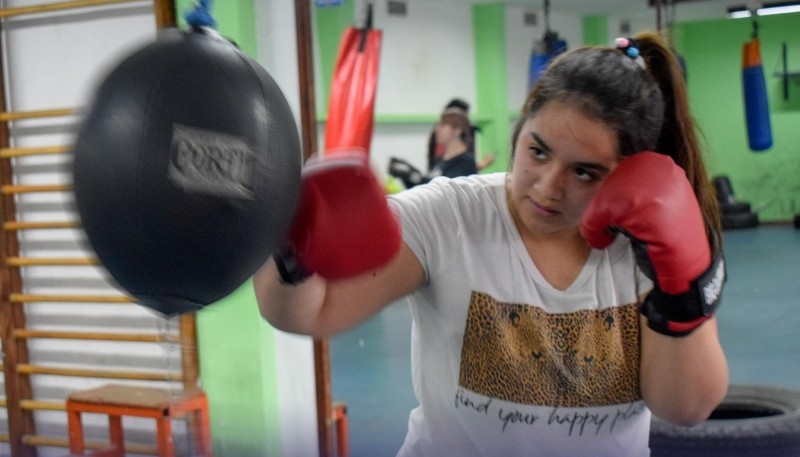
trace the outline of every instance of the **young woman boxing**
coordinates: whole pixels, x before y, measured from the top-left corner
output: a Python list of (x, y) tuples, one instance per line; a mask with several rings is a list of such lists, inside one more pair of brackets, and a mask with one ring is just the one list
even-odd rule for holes
[(633, 39), (618, 40), (616, 48), (589, 47), (570, 51), (554, 61), (530, 93), (512, 135), (511, 171), (451, 179), (441, 178), (390, 197), (388, 203), (402, 228), (402, 244), (385, 264), (358, 268), (349, 252), (342, 252), (349, 274), (321, 273), (304, 258), (313, 256), (312, 239), (380, 238), (385, 234), (310, 224), (290, 244), (291, 248), (271, 258), (256, 275), (254, 283), (262, 315), (274, 326), (287, 331), (318, 336), (334, 335), (359, 324), (405, 296), (413, 314), (412, 357), (413, 383), (419, 406), (410, 413), (409, 430), (399, 456), (647, 456), (650, 414), (686, 426), (705, 420), (727, 391), (728, 373), (714, 315), (725, 277), (718, 211), (708, 180), (677, 61), (659, 36), (644, 33)]

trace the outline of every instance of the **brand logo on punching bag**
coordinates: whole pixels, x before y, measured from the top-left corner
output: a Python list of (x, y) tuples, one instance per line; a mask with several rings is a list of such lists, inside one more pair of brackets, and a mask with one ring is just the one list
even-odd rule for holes
[(168, 178), (177, 186), (188, 192), (194, 192), (223, 197), (253, 199), (253, 170), (255, 163), (254, 153), (246, 141), (237, 136), (175, 124), (173, 128), (173, 133), (168, 170)]

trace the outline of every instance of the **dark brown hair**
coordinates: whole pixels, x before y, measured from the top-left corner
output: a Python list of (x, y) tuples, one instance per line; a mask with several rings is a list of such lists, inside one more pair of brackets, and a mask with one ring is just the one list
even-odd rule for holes
[(644, 69), (632, 58), (615, 48), (586, 47), (573, 50), (563, 54), (553, 61), (529, 94), (512, 135), (512, 151), (524, 123), (536, 115), (541, 108), (550, 101), (564, 102), (577, 107), (589, 116), (610, 126), (617, 134), (619, 151), (624, 157), (647, 149), (668, 155), (685, 170), (699, 203), (710, 239), (717, 249), (721, 240), (721, 228), (718, 204), (705, 167), (694, 120), (689, 109), (685, 83), (680, 65), (674, 54), (659, 35), (647, 32), (633, 37), (645, 64)]

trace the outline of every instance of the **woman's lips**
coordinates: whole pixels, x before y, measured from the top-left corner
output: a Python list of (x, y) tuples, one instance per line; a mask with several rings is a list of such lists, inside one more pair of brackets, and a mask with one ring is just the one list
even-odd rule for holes
[(540, 215), (545, 216), (554, 216), (560, 214), (560, 212), (531, 200), (532, 206), (535, 212)]

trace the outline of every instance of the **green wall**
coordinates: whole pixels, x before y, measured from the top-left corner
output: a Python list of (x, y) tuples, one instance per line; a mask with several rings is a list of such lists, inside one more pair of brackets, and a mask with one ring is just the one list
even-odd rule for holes
[[(197, 312), (199, 362), (202, 387), (208, 395), (214, 455), (218, 457), (234, 457), (264, 455), (277, 456), (282, 454), (274, 331), (260, 316), (252, 287), (252, 281), (248, 281), (228, 297)], [(256, 59), (257, 49), (253, 0), (238, 0), (232, 2), (218, 1), (213, 3), (212, 14), (218, 22), (217, 31), (222, 35), (236, 42), (242, 50)], [(175, 3), (180, 24), (184, 24), (182, 15), (193, 7), (192, 0), (180, 0)]]
[(582, 25), (583, 45), (594, 45), (605, 46), (609, 44), (608, 35), (608, 21), (607, 16), (603, 15), (582, 16)]
[(773, 73), (781, 69), (781, 42), (787, 42), (789, 71), (800, 72), (800, 13), (758, 17), (761, 53), (769, 98), (773, 143), (771, 148), (763, 152), (751, 152), (748, 147), (744, 114), (741, 78), (742, 45), (751, 38), (752, 26), (751, 19), (705, 21), (679, 24), (676, 28), (675, 46), (686, 60), (690, 103), (707, 144), (708, 165), (713, 175), (727, 175), (730, 179), (737, 199), (750, 202), (762, 221), (785, 221), (800, 213), (800, 79), (790, 80), (788, 101), (783, 98), (782, 80)]
[(479, 139), (479, 151), (495, 151), (496, 160), (485, 172), (506, 170), (508, 165), (509, 135), (511, 128), (509, 115), (507, 87), (507, 74), (505, 24), (505, 6), (501, 4), (485, 4), (472, 7), (473, 46), (475, 59), (476, 97), (480, 111), (476, 119), (482, 130)]

